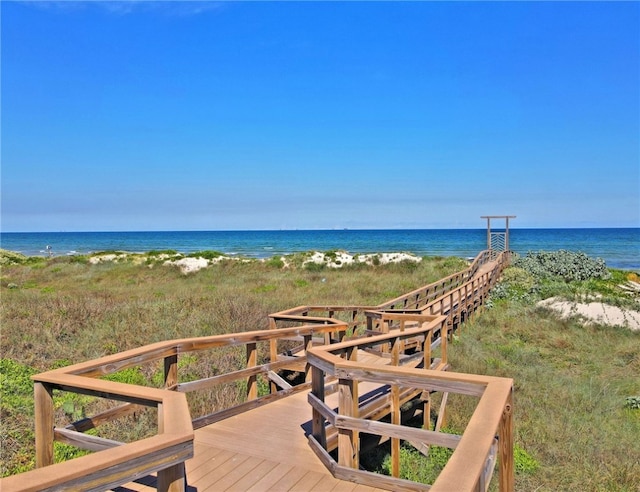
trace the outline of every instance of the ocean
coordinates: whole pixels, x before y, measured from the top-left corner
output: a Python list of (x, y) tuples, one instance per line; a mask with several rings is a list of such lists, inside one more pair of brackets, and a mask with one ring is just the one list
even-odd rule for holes
[[(173, 250), (184, 253), (208, 250), (215, 250), (228, 255), (255, 258), (263, 258), (313, 250), (323, 251), (342, 250), (353, 253), (407, 252), (422, 256), (446, 256), (473, 257), (486, 247), (486, 229), (356, 230), (341, 230), (226, 231), (104, 232), (51, 232), (29, 233), (0, 233), (0, 247), (31, 256), (48, 254), (47, 245), (54, 256), (80, 254), (109, 250), (133, 252), (146, 252), (154, 250)], [(549, 251), (561, 249), (584, 252), (590, 256), (603, 258), (609, 267), (627, 270), (640, 270), (640, 228), (560, 229), (524, 229), (512, 228), (510, 232), (510, 249), (522, 255), (529, 251)]]

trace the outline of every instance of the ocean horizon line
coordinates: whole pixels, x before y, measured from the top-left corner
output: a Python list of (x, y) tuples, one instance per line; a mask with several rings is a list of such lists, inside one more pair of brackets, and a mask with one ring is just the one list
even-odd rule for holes
[[(50, 234), (111, 233), (189, 233), (212, 232), (230, 232), (234, 233), (241, 232), (308, 232), (365, 231), (424, 231), (487, 230), (486, 225), (475, 227), (415, 227), (407, 228), (403, 227), (363, 228), (351, 227), (337, 228), (300, 228), (260, 229), (157, 229), (87, 230), (49, 230), (27, 231), (0, 231), (0, 235), (5, 234)], [(518, 230), (598, 230), (621, 229), (640, 229), (640, 225), (636, 226), (571, 226), (519, 227), (510, 222), (509, 231)], [(498, 224), (490, 228), (495, 231), (506, 228)]]

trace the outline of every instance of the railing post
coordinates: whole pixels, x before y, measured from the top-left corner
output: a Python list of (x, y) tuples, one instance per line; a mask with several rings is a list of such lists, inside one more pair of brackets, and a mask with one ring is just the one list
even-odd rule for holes
[[(157, 491), (162, 492), (184, 492), (186, 488), (186, 474), (184, 462), (181, 462), (157, 472)], [(165, 429), (164, 423), (167, 416), (164, 411), (164, 405), (158, 403), (158, 433), (162, 434)]]
[(52, 389), (49, 385), (35, 381), (34, 386), (35, 422), (36, 467), (39, 468), (53, 464), (54, 421), (54, 409)]
[[(257, 381), (257, 375), (252, 375), (247, 378), (247, 400), (252, 400), (257, 398), (258, 394)], [(257, 345), (254, 341), (254, 343), (248, 343), (246, 347), (247, 353), (247, 368), (254, 367), (257, 365)]]
[[(338, 429), (338, 459), (341, 466), (358, 469), (359, 465), (359, 435), (357, 431), (345, 429)], [(339, 414), (349, 417), (357, 417), (358, 411), (358, 403), (357, 388), (354, 380), (344, 379), (339, 379)]]
[(512, 387), (510, 393), (504, 408), (498, 431), (499, 459), (499, 488), (500, 492), (512, 492), (515, 488), (514, 468), (513, 433), (513, 389)]
[[(270, 353), (270, 362), (276, 362), (278, 354), (277, 353), (277, 340), (278, 339), (274, 338), (269, 341)], [(273, 329), (273, 330), (277, 329), (277, 325), (275, 320), (270, 317), (268, 322), (269, 326), (269, 329)]]
[[(338, 459), (341, 466), (357, 469), (359, 468), (359, 431), (344, 429), (338, 429)], [(357, 380), (343, 379), (339, 379), (339, 389), (338, 393), (339, 399), (339, 414), (345, 416), (358, 418), (358, 384)], [(348, 360), (357, 361), (357, 347), (350, 347), (347, 352), (347, 356)]]
[(178, 384), (178, 354), (173, 354), (175, 355), (168, 356), (164, 358), (164, 388), (171, 388)]
[[(325, 450), (327, 449), (326, 435), (325, 420), (322, 414), (313, 407), (312, 418), (312, 433), (314, 437)], [(312, 392), (320, 401), (324, 402), (325, 400), (324, 371), (322, 369), (312, 366), (311, 373), (312, 371)]]
[(448, 335), (448, 321), (444, 320), (440, 330), (441, 346), (441, 364), (447, 364)]
[[(313, 348), (313, 344), (312, 335), (305, 335), (304, 338), (305, 354), (308, 354), (309, 350)], [(307, 362), (305, 366), (305, 382), (308, 382), (312, 380), (311, 365)]]
[(179, 463), (157, 472), (157, 492), (184, 492), (186, 488), (186, 476), (184, 463)]
[[(278, 358), (277, 348), (278, 338), (274, 338), (269, 340), (270, 362), (277, 362)], [(270, 381), (270, 393), (272, 394), (278, 392), (278, 386), (272, 381)], [(269, 320), (269, 329), (277, 329), (277, 325), (275, 320), (270, 317)]]
[[(400, 425), (401, 420), (400, 415), (400, 390), (397, 384), (391, 384), (391, 423), (394, 425)], [(392, 437), (391, 440), (391, 475), (396, 478), (400, 476), (400, 439)], [(392, 350), (392, 366), (398, 366), (402, 342), (399, 336), (394, 339)], [(401, 324), (401, 332), (404, 327), (404, 322), (402, 319)]]

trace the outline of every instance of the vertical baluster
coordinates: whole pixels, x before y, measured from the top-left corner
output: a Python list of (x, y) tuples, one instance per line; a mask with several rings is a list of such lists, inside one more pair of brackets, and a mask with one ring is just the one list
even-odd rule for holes
[[(246, 368), (255, 367), (257, 364), (257, 345), (254, 341), (254, 343), (248, 343), (246, 346), (246, 353), (247, 351), (246, 360)], [(256, 399), (258, 395), (257, 382), (257, 375), (252, 375), (247, 378), (247, 400), (251, 400)]]
[[(394, 425), (400, 425), (400, 388), (394, 384), (391, 387), (391, 423)], [(400, 439), (392, 437), (391, 440), (391, 473), (393, 477), (399, 477), (400, 471)], [(394, 340), (392, 350), (392, 365), (398, 367), (402, 341), (400, 337), (396, 337)], [(401, 328), (402, 330), (404, 321), (401, 321)]]
[(178, 357), (177, 353), (164, 358), (164, 388), (171, 388), (178, 384)]

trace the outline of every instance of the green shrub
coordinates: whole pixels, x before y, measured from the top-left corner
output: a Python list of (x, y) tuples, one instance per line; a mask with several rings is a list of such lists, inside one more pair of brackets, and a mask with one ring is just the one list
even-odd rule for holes
[(0, 249), (0, 265), (29, 265), (36, 266), (45, 264), (47, 260), (43, 257), (33, 256), (26, 256), (19, 253), (3, 249)]
[(266, 265), (273, 268), (279, 268), (277, 269), (283, 268), (285, 264), (281, 257), (277, 257), (275, 256), (270, 258), (265, 261), (265, 265)]
[(305, 263), (304, 268), (306, 270), (312, 272), (317, 272), (325, 270), (326, 267), (324, 263), (323, 263), (307, 262), (309, 263)]
[(178, 252), (174, 250), (168, 249), (166, 250), (152, 250), (146, 253), (148, 257), (149, 256), (159, 256), (163, 255), (174, 256), (178, 254)]
[(252, 290), (256, 293), (268, 293), (276, 290), (278, 286), (271, 284), (266, 284), (257, 287)]
[(626, 398), (625, 403), (625, 407), (634, 410), (640, 410), (640, 396), (630, 396)]
[(103, 377), (103, 379), (110, 381), (123, 383), (143, 386), (147, 385), (147, 381), (145, 377), (142, 373), (139, 367), (130, 367)]
[(526, 271), (533, 276), (539, 279), (550, 279), (555, 277), (562, 279), (566, 282), (578, 280), (585, 280), (597, 278), (608, 279), (610, 274), (606, 267), (605, 261), (599, 258), (593, 259), (581, 252), (574, 252), (563, 250), (547, 252), (543, 251), (537, 252), (528, 252), (525, 257), (518, 258), (513, 265)]
[(525, 450), (515, 443), (514, 448), (514, 466), (516, 473), (526, 474), (530, 474), (535, 473), (539, 467), (539, 463)]
[(196, 258), (203, 258), (209, 260), (211, 260), (219, 258), (223, 256), (226, 256), (222, 253), (217, 251), (210, 250), (206, 250), (204, 251), (200, 251), (188, 254), (187, 257)]

